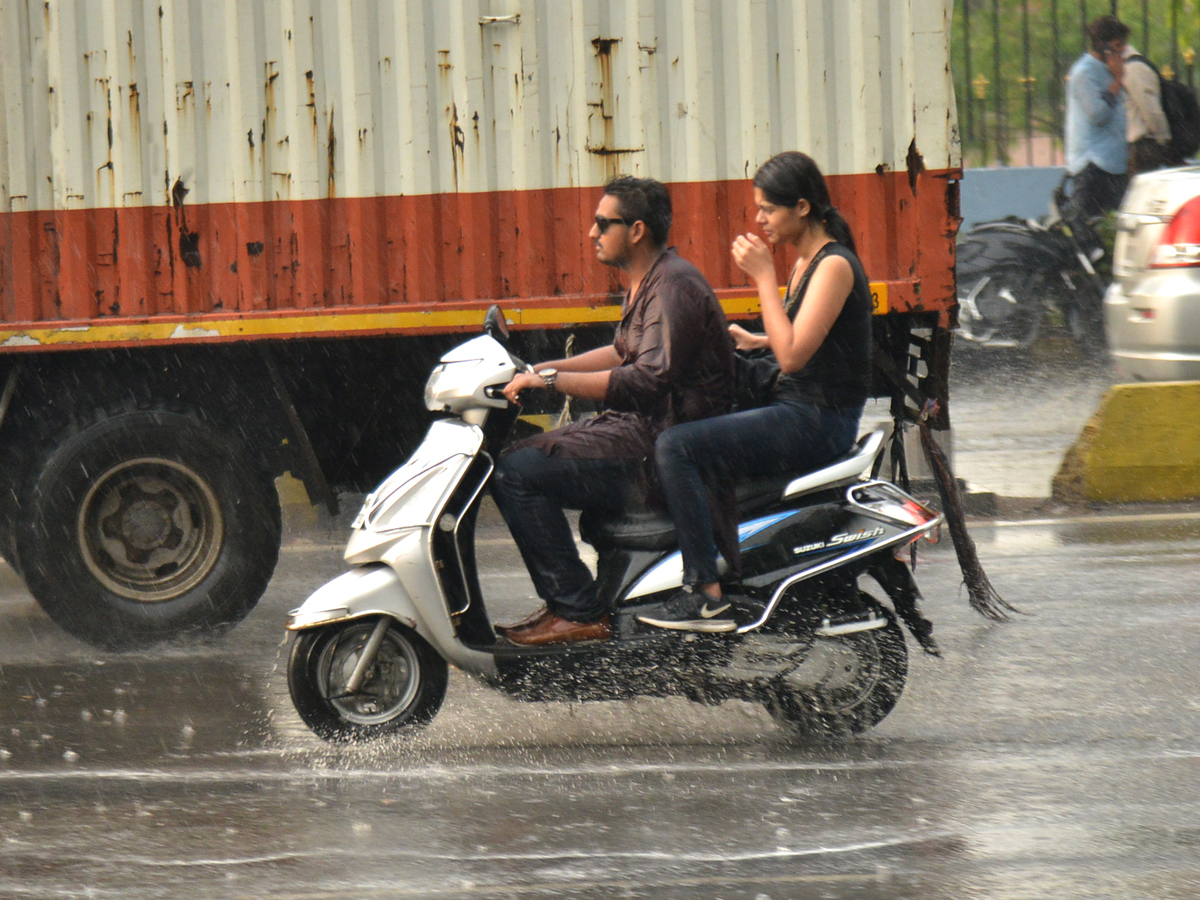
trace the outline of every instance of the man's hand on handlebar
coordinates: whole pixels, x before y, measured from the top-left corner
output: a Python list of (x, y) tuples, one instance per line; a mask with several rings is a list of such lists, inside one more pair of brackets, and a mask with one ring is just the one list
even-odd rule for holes
[(519, 393), (528, 389), (545, 389), (546, 385), (542, 377), (535, 372), (531, 370), (524, 372), (518, 373), (503, 390), (503, 394), (509, 402), (515, 405), (520, 405), (518, 398)]

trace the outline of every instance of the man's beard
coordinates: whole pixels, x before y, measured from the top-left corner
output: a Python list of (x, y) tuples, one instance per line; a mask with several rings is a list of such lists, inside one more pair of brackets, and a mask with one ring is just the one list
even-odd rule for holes
[[(599, 261), (605, 265), (623, 270), (627, 268), (628, 258), (628, 253), (626, 253), (610, 258), (600, 258)], [(600, 249), (599, 245), (596, 245), (596, 250)]]

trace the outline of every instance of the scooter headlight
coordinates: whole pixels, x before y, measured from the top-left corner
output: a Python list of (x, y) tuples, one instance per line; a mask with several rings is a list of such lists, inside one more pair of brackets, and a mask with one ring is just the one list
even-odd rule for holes
[(445, 363), (435, 366), (427, 380), (424, 393), (424, 402), (426, 409), (432, 412), (443, 412), (448, 410), (448, 405), (439, 397), (440, 391), (440, 382), (447, 367)]
[(433, 369), (426, 384), (424, 400), (426, 408), (433, 412), (449, 412), (459, 414), (473, 410), (485, 411), (489, 408), (504, 408), (509, 403), (497, 390), (509, 382), (515, 372), (515, 366), (507, 354), (503, 360), (480, 358), (468, 358), (443, 361)]

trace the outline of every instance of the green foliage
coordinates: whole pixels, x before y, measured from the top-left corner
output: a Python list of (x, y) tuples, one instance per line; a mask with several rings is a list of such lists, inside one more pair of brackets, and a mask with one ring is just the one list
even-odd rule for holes
[(1026, 153), (1021, 148), (1029, 136), (1049, 138), (1061, 146), (1064, 110), (1064, 81), (1072, 64), (1086, 51), (1084, 29), (1086, 22), (1114, 11), (1132, 30), (1130, 42), (1159, 66), (1173, 70), (1181, 80), (1196, 84), (1200, 79), (1191, 50), (1200, 53), (1200, 0), (1088, 0), (954, 0), (952, 67), (965, 165), (1026, 164)]
[(1095, 263), (1095, 269), (1103, 284), (1108, 285), (1112, 280), (1112, 266), (1113, 254), (1116, 236), (1116, 218), (1117, 214), (1114, 209), (1094, 223), (1093, 227), (1105, 251), (1104, 256)]

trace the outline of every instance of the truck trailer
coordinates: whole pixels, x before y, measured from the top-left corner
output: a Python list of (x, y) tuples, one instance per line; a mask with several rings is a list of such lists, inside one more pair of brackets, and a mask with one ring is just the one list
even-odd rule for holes
[[(951, 0), (255, 0), (0, 0), (0, 197), (0, 552), (50, 616), (73, 634), (102, 648), (123, 649), (228, 628), (250, 612), (271, 579), (282, 539), (276, 477), (293, 472), (316, 502), (335, 510), (338, 492), (368, 490), (399, 461), (428, 424), (421, 387), (432, 362), (498, 302), (509, 317), (522, 357), (538, 360), (607, 343), (620, 316), (622, 288), (614, 273), (597, 264), (586, 236), (603, 184), (618, 173), (654, 177), (668, 184), (675, 207), (672, 243), (703, 270), (732, 319), (757, 316), (756, 294), (728, 257), (733, 236), (754, 229), (750, 176), (774, 152), (801, 148), (823, 166), (836, 204), (852, 226), (873, 288), (876, 341), (923, 395), (941, 400), (940, 425), (946, 427), (960, 165), (949, 58)], [(879, 376), (880, 397), (896, 390)]]

